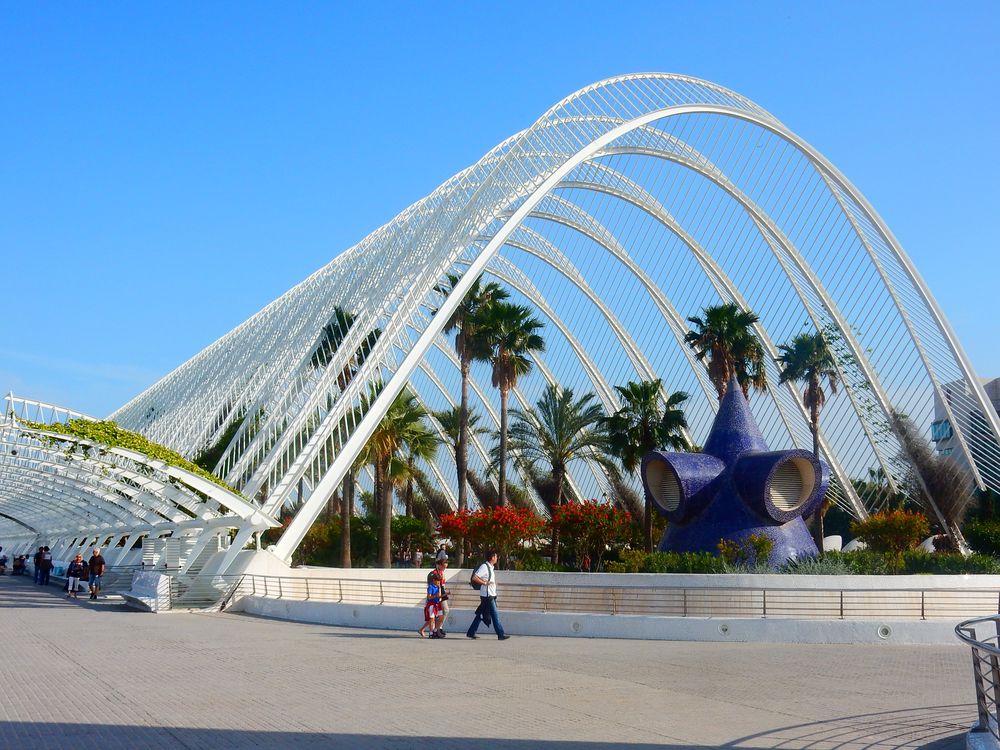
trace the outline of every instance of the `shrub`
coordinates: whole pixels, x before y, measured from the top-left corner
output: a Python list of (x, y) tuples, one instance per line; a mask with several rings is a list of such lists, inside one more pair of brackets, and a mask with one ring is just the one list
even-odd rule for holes
[(567, 572), (571, 570), (568, 565), (560, 564), (556, 564), (538, 554), (535, 550), (526, 549), (518, 552), (516, 558), (513, 562), (513, 570), (524, 571), (549, 572)]
[(852, 534), (863, 539), (871, 551), (898, 555), (907, 550), (915, 548), (930, 532), (929, 521), (923, 514), (900, 510), (877, 512), (864, 521), (851, 523)]
[(788, 561), (779, 569), (779, 573), (802, 575), (848, 575), (854, 572), (849, 564), (840, 554), (825, 554), (817, 557), (807, 557)]
[(904, 553), (904, 572), (908, 574), (993, 574), (1000, 573), (1000, 563), (993, 557), (975, 554), (967, 557), (957, 553), (939, 553), (933, 554), (920, 550), (915, 550)]
[[(544, 529), (546, 523), (531, 510), (509, 507), (489, 507), (466, 513), (464, 520), (465, 537), (476, 547), (483, 549), (495, 549), (499, 554), (501, 563), (505, 564), (512, 552), (526, 543), (537, 539)], [(461, 517), (456, 513), (442, 515), (439, 525), (439, 534), (449, 536), (459, 533), (463, 525)]]
[(695, 553), (689, 552), (658, 552), (648, 553), (638, 550), (627, 550), (622, 552), (620, 561), (609, 562), (606, 567), (607, 572), (625, 573), (721, 573), (726, 571), (724, 560), (706, 552)]
[(1000, 521), (990, 520), (980, 520), (968, 522), (963, 530), (966, 540), (975, 551), (985, 555), (1000, 556)]
[(599, 503), (595, 499), (580, 503), (571, 502), (553, 507), (551, 525), (553, 530), (558, 529), (563, 541), (563, 545), (579, 559), (585, 554), (591, 556), (594, 570), (599, 570), (606, 550), (610, 547), (622, 545), (628, 540), (631, 532), (631, 515), (607, 503)]
[[(967, 557), (957, 553), (929, 553), (923, 550), (909, 550), (899, 554), (875, 552), (871, 550), (859, 550), (847, 553), (827, 552), (817, 561), (817, 573), (819, 565), (828, 566), (843, 566), (847, 568), (847, 572), (860, 575), (929, 574), (993, 574), (1000, 573), (1000, 562), (994, 558), (982, 555), (972, 555)], [(782, 572), (805, 572), (785, 567)]]
[(743, 572), (747, 569), (755, 569), (762, 566), (766, 566), (773, 548), (773, 540), (762, 534), (751, 534), (741, 540), (720, 539), (717, 547), (721, 556), (730, 568), (735, 568), (734, 572)]

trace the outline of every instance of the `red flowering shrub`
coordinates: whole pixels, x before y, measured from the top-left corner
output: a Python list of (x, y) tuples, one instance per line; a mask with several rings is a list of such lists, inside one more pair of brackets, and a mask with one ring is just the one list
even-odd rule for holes
[(574, 553), (579, 561), (585, 554), (591, 557), (594, 570), (598, 570), (604, 555), (608, 548), (617, 544), (623, 544), (630, 539), (631, 531), (631, 515), (607, 503), (602, 503), (595, 500), (589, 500), (582, 503), (569, 503), (553, 507), (551, 523), (553, 530), (558, 529), (562, 545)]
[(468, 536), (469, 528), (469, 520), (471, 513), (467, 508), (459, 511), (442, 514), (439, 519), (437, 532), (438, 536), (449, 539), (457, 545), (461, 544), (461, 540)]
[(510, 507), (481, 508), (475, 511), (463, 511), (444, 514), (439, 518), (438, 535), (452, 539), (467, 538), (473, 546), (483, 550), (495, 549), (502, 560), (506, 560), (510, 553), (527, 542), (535, 540), (544, 531), (545, 522), (528, 509), (521, 509)]

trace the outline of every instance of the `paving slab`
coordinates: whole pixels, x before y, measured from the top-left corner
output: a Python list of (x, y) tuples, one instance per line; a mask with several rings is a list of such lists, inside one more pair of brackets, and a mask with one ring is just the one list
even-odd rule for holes
[(464, 637), (465, 622), (454, 622), (446, 640), (420, 640), (415, 633), (421, 614), (415, 607), (411, 631), (373, 631), (286, 622), (236, 614), (153, 614), (134, 611), (115, 601), (65, 600), (56, 589), (0, 576), (0, 748), (12, 750), (142, 748), (416, 748), (528, 750), (733, 747), (738, 748), (961, 748), (975, 713), (969, 651), (962, 646), (752, 644), (516, 637), (502, 643), (484, 633), (475, 642)]

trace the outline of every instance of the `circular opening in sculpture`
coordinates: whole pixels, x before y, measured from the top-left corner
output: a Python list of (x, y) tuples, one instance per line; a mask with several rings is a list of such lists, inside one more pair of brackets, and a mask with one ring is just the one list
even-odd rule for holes
[(796, 510), (810, 498), (815, 486), (815, 472), (812, 463), (804, 457), (794, 457), (782, 462), (775, 470), (770, 477), (769, 490), (770, 501), (776, 509), (787, 512)]
[(680, 504), (682, 493), (680, 485), (674, 472), (666, 462), (657, 460), (648, 462), (646, 470), (646, 480), (654, 500), (662, 509), (669, 512), (677, 510)]

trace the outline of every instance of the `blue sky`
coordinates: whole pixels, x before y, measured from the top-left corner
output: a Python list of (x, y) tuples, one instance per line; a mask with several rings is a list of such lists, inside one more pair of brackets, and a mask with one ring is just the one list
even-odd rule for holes
[(996, 312), (1000, 157), (999, 3), (504, 3), (364, 4), (363, 3), (5, 4), (0, 8), (0, 245), (4, 320), (0, 325), (0, 388), (103, 415), (110, 412), (515, 131), (527, 126), (553, 103), (588, 83), (620, 73), (649, 70), (679, 72), (714, 80), (757, 101), (830, 158), (869, 198), (895, 232), (942, 305), (981, 375), (1000, 376)]

